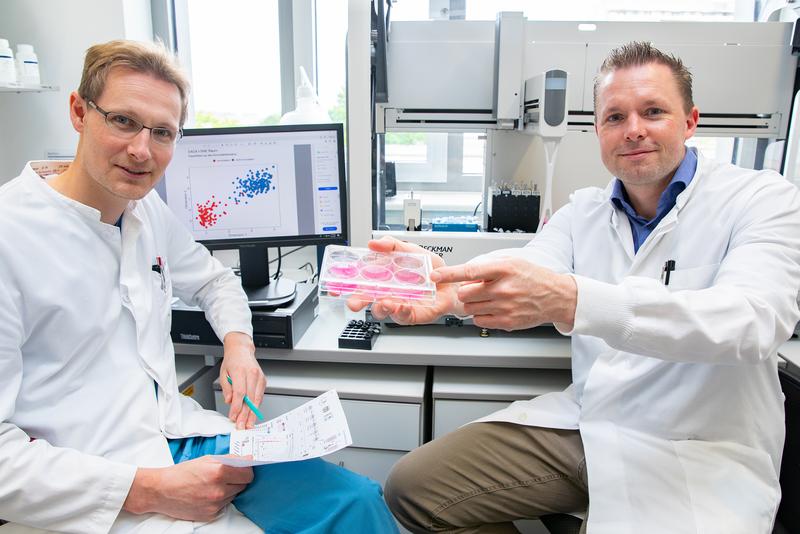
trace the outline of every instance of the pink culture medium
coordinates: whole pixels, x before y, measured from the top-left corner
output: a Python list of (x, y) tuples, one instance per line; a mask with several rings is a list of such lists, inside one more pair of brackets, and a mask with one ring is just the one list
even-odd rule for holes
[(411, 285), (421, 285), (425, 283), (425, 277), (418, 272), (407, 269), (403, 269), (395, 272), (395, 278), (400, 282), (404, 284)]
[(368, 280), (377, 281), (386, 281), (392, 279), (392, 272), (388, 269), (384, 267), (371, 265), (368, 265), (362, 268), (361, 273), (362, 277)]
[(328, 273), (333, 276), (339, 278), (355, 278), (358, 274), (358, 269), (355, 264), (349, 263), (335, 263), (328, 268)]

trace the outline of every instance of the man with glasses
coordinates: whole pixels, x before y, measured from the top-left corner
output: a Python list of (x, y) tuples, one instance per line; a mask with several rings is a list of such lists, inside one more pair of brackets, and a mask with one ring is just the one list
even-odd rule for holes
[[(61, 532), (287, 532), (396, 532), (377, 483), (321, 460), (245, 468), (227, 467), (207, 455), (228, 453), (228, 435), (233, 428), (252, 427), (255, 417), (242, 402), (245, 393), (259, 405), (266, 380), (255, 358), (250, 313), (240, 281), (196, 242), (152, 190), (168, 164), (186, 118), (188, 83), (172, 57), (160, 46), (116, 40), (89, 48), (79, 89), (69, 96), (70, 121), (80, 136), (74, 162), (30, 162), (20, 176), (0, 188), (0, 374), (4, 384), (0, 391), (0, 519)], [(229, 420), (179, 394), (169, 325), (172, 295), (202, 308), (225, 347), (220, 376), (231, 376), (234, 387), (221, 380), (225, 401), (230, 404)]]
[(88, 105), (102, 114), (105, 118), (106, 124), (116, 132), (119, 136), (129, 138), (135, 137), (142, 129), (146, 129), (150, 130), (150, 137), (153, 142), (163, 146), (171, 146), (182, 137), (182, 130), (177, 130), (166, 127), (148, 127), (133, 119), (122, 114), (106, 111), (102, 109), (94, 102), (89, 99)]

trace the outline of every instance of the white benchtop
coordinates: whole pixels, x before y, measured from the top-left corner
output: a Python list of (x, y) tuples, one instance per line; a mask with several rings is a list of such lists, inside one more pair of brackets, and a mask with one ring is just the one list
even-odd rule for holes
[[(570, 339), (559, 334), (552, 328), (541, 328), (516, 332), (490, 331), (489, 337), (479, 337), (480, 329), (473, 326), (422, 325), (410, 327), (398, 327), (384, 326), (371, 350), (338, 349), (338, 337), (350, 317), (341, 306), (323, 302), (320, 307), (320, 313), (293, 349), (257, 348), (257, 357), (261, 359), (332, 362), (479, 367), (533, 368), (538, 369), (570, 369)], [(176, 352), (182, 354), (205, 354), (222, 357), (222, 346), (175, 344)]]

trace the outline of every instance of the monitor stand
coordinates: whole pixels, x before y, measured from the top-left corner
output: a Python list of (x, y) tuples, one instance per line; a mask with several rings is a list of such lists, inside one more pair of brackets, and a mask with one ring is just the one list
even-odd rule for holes
[(274, 308), (291, 303), (296, 296), (296, 283), (291, 280), (282, 279), (272, 280), (269, 271), (268, 251), (266, 245), (257, 245), (253, 246), (243, 246), (239, 247), (241, 281), (251, 307), (267, 307)]

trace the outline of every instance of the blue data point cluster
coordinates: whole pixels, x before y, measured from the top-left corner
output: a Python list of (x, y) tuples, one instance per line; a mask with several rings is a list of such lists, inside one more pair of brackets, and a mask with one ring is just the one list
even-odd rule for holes
[[(237, 205), (242, 204), (249, 204), (248, 199), (251, 199), (258, 195), (265, 194), (276, 187), (272, 185), (273, 179), (273, 172), (265, 168), (265, 169), (248, 170), (245, 177), (238, 177), (232, 183), (234, 186), (234, 193), (227, 198)], [(272, 169), (275, 169), (273, 164)]]

